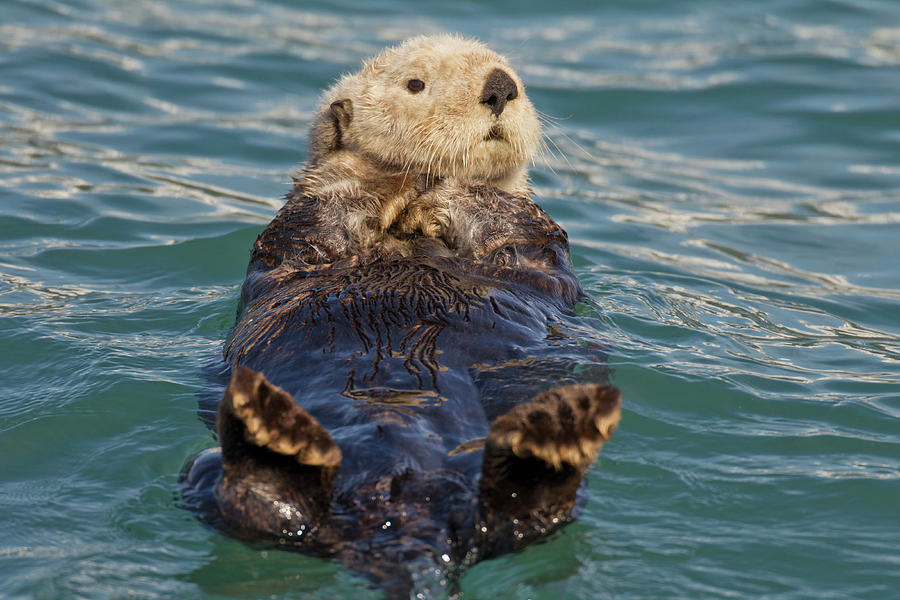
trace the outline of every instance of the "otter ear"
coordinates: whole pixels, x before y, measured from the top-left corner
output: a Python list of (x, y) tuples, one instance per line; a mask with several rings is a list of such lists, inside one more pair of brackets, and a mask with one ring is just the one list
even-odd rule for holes
[(342, 132), (348, 128), (352, 119), (352, 101), (349, 99), (344, 99), (333, 102), (330, 106), (330, 111), (335, 121), (336, 127)]
[(340, 149), (343, 145), (344, 135), (352, 120), (352, 103), (350, 99), (343, 99), (334, 102), (318, 116), (311, 130), (309, 146), (310, 157), (314, 162), (327, 154)]

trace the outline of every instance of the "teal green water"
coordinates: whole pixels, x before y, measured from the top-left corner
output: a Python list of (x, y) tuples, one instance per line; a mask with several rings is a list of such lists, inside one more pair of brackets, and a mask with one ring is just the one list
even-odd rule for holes
[(546, 3), (527, 0), (486, 4), (348, 0), (300, 4), (271, 0), (102, 1), (0, 0), (0, 535), (0, 598), (376, 598), (363, 580), (328, 561), (248, 547), (206, 528), (176, 504), (177, 474), (188, 457), (215, 442), (196, 414), (203, 364), (215, 356), (233, 320), (250, 244), (278, 208), (291, 174), (304, 159), (306, 129), (320, 89), (384, 45), (421, 32), (458, 31), (479, 37), (512, 59), (538, 108), (555, 119), (546, 132), (553, 150), (532, 173), (539, 202), (570, 232), (576, 269), (593, 300), (579, 309), (600, 318), (598, 330), (583, 333), (605, 344), (626, 402), (622, 425), (590, 474), (590, 498), (580, 522), (522, 553), (479, 564), (462, 579), (462, 598), (834, 598), (900, 598), (900, 4), (890, 0), (668, 1)]

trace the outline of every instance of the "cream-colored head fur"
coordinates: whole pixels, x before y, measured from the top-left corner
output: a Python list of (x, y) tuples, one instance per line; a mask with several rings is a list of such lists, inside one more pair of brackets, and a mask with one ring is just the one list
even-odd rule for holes
[[(537, 115), (518, 76), (505, 59), (479, 42), (450, 35), (415, 37), (395, 47), (389, 48), (365, 63), (360, 72), (345, 76), (326, 92), (310, 141), (311, 166), (324, 160), (331, 153), (344, 151), (363, 156), (390, 170), (431, 179), (453, 178), (484, 183), (512, 191), (526, 188), (526, 166), (537, 149), (541, 135)], [(515, 92), (509, 100), (504, 99), (499, 113), (483, 100), (486, 82), (496, 69), (503, 71), (515, 84)]]

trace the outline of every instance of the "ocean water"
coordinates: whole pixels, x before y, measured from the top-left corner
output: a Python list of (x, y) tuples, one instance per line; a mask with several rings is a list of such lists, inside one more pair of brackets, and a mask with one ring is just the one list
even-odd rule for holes
[(378, 598), (379, 592), (334, 562), (247, 546), (208, 529), (177, 505), (177, 476), (186, 459), (215, 441), (196, 413), (202, 366), (215, 356), (232, 324), (251, 242), (276, 211), (305, 152), (306, 131), (320, 90), (382, 47), (422, 32), (456, 31), (482, 39), (510, 58), (546, 119), (549, 149), (532, 171), (537, 200), (570, 234), (574, 263), (590, 299), (577, 308), (600, 323), (590, 334), (609, 348), (613, 380), (625, 397), (622, 425), (590, 473), (590, 498), (580, 520), (538, 546), (475, 566), (462, 579), (462, 599), (657, 598), (900, 598), (900, 4), (892, 0), (792, 0), (749, 2), (460, 2), (231, 0), (119, 1), (0, 0), (0, 554), (0, 598)]

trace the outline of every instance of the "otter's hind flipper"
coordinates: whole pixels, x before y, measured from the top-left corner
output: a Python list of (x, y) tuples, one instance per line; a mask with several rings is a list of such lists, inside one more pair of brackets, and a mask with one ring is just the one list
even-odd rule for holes
[(341, 462), (341, 452), (328, 433), (318, 422), (294, 401), (290, 394), (268, 382), (262, 374), (242, 366), (236, 366), (218, 409), (217, 429), (222, 449), (223, 476), (216, 488), (216, 495), (223, 515), (236, 529), (273, 535), (288, 542), (302, 543), (313, 537), (318, 525), (328, 514), (333, 479)]
[(336, 470), (341, 460), (341, 452), (328, 433), (318, 422), (296, 403), (290, 394), (268, 382), (263, 374), (238, 364), (234, 370), (231, 380), (219, 407), (217, 427), (223, 451), (223, 460), (240, 459), (241, 452), (249, 446), (268, 450), (277, 454), (292, 457), (298, 464)]
[(586, 385), (572, 385), (552, 389), (542, 393), (529, 402), (515, 407), (494, 421), (486, 441), (482, 470), (480, 505), (480, 518), (483, 558), (523, 547), (532, 540), (557, 528), (570, 520), (578, 487), (604, 442), (609, 440), (621, 417), (621, 397), (618, 389), (610, 386)]

